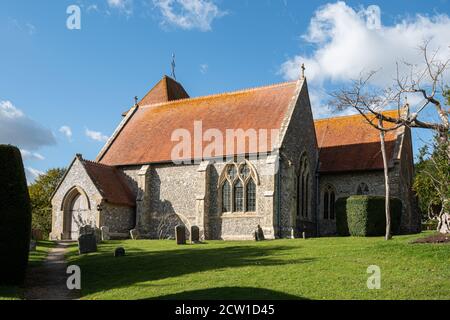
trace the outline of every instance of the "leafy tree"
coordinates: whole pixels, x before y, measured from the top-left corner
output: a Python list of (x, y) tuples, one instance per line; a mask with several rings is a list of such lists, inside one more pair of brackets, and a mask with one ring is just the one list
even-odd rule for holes
[(45, 174), (39, 176), (34, 183), (29, 186), (29, 192), (31, 201), (32, 213), (32, 225), (33, 229), (41, 230), (47, 237), (51, 230), (52, 214), (51, 196), (65, 173), (65, 169), (61, 168), (49, 169)]
[(416, 175), (414, 181), (413, 187), (419, 198), (419, 204), (420, 208), (426, 215), (430, 219), (438, 220), (438, 231), (447, 232), (450, 230), (450, 217), (447, 212), (450, 212), (450, 202), (447, 200), (450, 199), (450, 167), (447, 153), (449, 143), (442, 143), (440, 137), (436, 136), (432, 145), (425, 145), (420, 151), (418, 164), (416, 166)]

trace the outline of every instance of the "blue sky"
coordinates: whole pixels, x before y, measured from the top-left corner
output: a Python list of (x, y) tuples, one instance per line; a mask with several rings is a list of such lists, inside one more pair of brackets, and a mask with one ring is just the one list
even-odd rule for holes
[[(443, 56), (450, 42), (450, 2), (446, 0), (422, 1), (351, 1), (341, 2), (278, 0), (218, 1), (208, 0), (57, 0), (5, 0), (0, 2), (0, 102), (0, 143), (17, 143), (24, 151), (28, 176), (55, 166), (68, 166), (75, 153), (82, 153), (86, 159), (93, 159), (121, 119), (121, 113), (131, 106), (134, 96), (142, 97), (164, 74), (170, 74), (171, 54), (176, 53), (176, 76), (191, 96), (196, 96), (274, 83), (292, 79), (298, 74), (298, 63), (305, 60), (314, 109), (317, 116), (326, 116), (330, 112), (324, 108), (326, 93), (349, 80), (358, 68), (380, 66), (384, 73), (380, 80), (381, 86), (387, 78), (395, 60), (409, 54), (423, 37), (433, 37), (436, 46), (443, 49)], [(70, 30), (66, 27), (67, 9), (71, 4), (81, 7), (81, 30)], [(362, 25), (370, 20), (379, 26), (374, 32), (367, 33)], [(359, 57), (366, 57), (369, 62), (368, 67), (357, 64)], [(429, 135), (422, 133), (415, 135), (415, 146), (420, 145), (419, 136), (427, 139)], [(356, 41), (361, 34), (363, 38), (361, 42)]]

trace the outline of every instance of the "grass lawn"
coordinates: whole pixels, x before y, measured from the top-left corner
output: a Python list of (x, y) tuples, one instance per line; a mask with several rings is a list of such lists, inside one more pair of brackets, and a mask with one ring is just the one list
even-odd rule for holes
[[(28, 268), (32, 268), (42, 263), (46, 258), (49, 250), (53, 247), (54, 243), (50, 241), (38, 241), (36, 251), (30, 252), (29, 257), (29, 264)], [(23, 292), (23, 288), (16, 286), (12, 287), (8, 287), (0, 286), (0, 300), (7, 300), (20, 299)]]
[[(68, 254), (69, 264), (80, 265), (82, 272), (82, 299), (450, 299), (450, 245), (422, 244), (410, 244), (411, 240), (432, 234), (429, 232), (421, 235), (399, 236), (388, 243), (381, 238), (327, 238), (265, 241), (261, 242), (233, 242), (209, 241), (205, 244), (176, 246), (174, 241), (110, 241), (100, 245), (97, 253), (79, 256), (75, 244)], [(368, 290), (366, 284), (368, 277), (367, 271), (368, 265), (378, 265), (381, 269), (381, 290)], [(122, 245), (127, 251), (127, 257), (113, 258), (113, 250)]]

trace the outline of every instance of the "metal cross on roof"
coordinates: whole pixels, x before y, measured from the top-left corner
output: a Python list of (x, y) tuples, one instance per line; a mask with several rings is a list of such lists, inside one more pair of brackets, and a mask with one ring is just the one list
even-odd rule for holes
[(304, 80), (305, 76), (305, 69), (306, 69), (304, 64), (303, 62), (301, 66), (302, 72), (302, 77)]

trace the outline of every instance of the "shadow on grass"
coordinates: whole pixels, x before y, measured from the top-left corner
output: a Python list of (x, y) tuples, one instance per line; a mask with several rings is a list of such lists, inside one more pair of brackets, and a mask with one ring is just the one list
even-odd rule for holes
[(101, 252), (77, 257), (72, 251), (70, 264), (79, 265), (82, 271), (82, 294), (87, 295), (112, 289), (125, 288), (134, 284), (149, 281), (153, 281), (208, 271), (242, 267), (258, 267), (306, 263), (316, 260), (313, 258), (291, 259), (288, 251), (294, 248), (283, 246), (241, 246), (221, 247), (193, 246), (180, 249), (152, 251), (148, 250), (143, 250), (135, 246), (127, 248), (127, 256), (119, 258), (114, 258), (113, 253), (115, 246), (113, 242), (101, 246)]
[(262, 288), (244, 287), (221, 287), (215, 288), (201, 290), (187, 291), (179, 293), (167, 295), (149, 299), (143, 299), (146, 300), (307, 300), (307, 299), (272, 290)]

